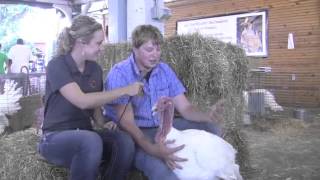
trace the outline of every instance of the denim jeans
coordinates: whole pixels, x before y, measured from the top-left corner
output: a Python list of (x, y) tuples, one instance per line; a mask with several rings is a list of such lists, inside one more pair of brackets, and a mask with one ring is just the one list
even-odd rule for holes
[(84, 130), (65, 130), (67, 131), (52, 132), (44, 134), (39, 144), (39, 151), (42, 156), (47, 159), (50, 163), (68, 168), (70, 171), (70, 175), (69, 179), (74, 180), (96, 180), (99, 171), (99, 167), (103, 168), (101, 174), (103, 180), (111, 179), (109, 180), (125, 180), (133, 161), (134, 151), (126, 151), (126, 149), (120, 148), (126, 146), (134, 148), (134, 144), (129, 135), (120, 130), (112, 131), (105, 130), (97, 132)]
[[(173, 172), (163, 161), (163, 160), (156, 157), (150, 155), (143, 150), (137, 146), (136, 148), (130, 144), (122, 144), (126, 146), (118, 147), (121, 149), (125, 149), (126, 153), (130, 152), (135, 152), (134, 166), (139, 170), (143, 172), (145, 176), (147, 176), (149, 180), (178, 180), (178, 178)], [(178, 118), (173, 120), (173, 125), (177, 130), (194, 129), (204, 130), (210, 132), (217, 135), (221, 135), (221, 131), (219, 127), (211, 123), (201, 123), (189, 121), (181, 118)], [(153, 140), (157, 131), (157, 128), (140, 128), (146, 136)], [(126, 137), (131, 139), (130, 135)]]
[(71, 170), (69, 180), (95, 180), (98, 174), (100, 164), (102, 156), (103, 145), (101, 137), (95, 132), (86, 130), (67, 130), (63, 131), (59, 131), (51, 132), (43, 134), (39, 144), (39, 151), (42, 156), (49, 162), (56, 165), (65, 167)]
[(104, 180), (125, 180), (132, 166), (135, 151), (134, 146), (134, 142), (130, 136), (130, 135), (120, 130), (113, 131), (104, 131), (99, 133), (102, 138), (104, 143), (103, 150), (103, 155), (104, 159), (102, 164), (103, 168), (102, 176)]

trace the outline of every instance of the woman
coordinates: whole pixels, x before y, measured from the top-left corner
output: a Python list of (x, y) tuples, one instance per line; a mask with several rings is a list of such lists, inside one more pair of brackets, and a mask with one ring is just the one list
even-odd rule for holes
[[(109, 131), (116, 128), (114, 123), (108, 122), (104, 124), (104, 120), (100, 108), (104, 104), (122, 96), (134, 96), (138, 94), (143, 84), (137, 82), (130, 85), (107, 92), (103, 92), (102, 68), (95, 62), (101, 49), (104, 38), (101, 24), (97, 23), (94, 19), (87, 16), (80, 16), (75, 18), (70, 28), (66, 28), (60, 36), (58, 42), (58, 49), (57, 54), (52, 61), (49, 62), (47, 69), (47, 74), (45, 98), (45, 106), (43, 128), (43, 135), (39, 144), (39, 148), (40, 154), (53, 164), (63, 166), (70, 170), (70, 180), (92, 180), (96, 179), (103, 154), (103, 147), (112, 147), (116, 140), (112, 137), (108, 137)], [(124, 175), (112, 173), (118, 160), (126, 161), (123, 157), (109, 157), (110, 161), (110, 165), (106, 172), (102, 173), (112, 179), (125, 179)], [(100, 127), (110, 128), (100, 134), (93, 130), (92, 121)], [(113, 156), (117, 155), (117, 153), (112, 153)]]

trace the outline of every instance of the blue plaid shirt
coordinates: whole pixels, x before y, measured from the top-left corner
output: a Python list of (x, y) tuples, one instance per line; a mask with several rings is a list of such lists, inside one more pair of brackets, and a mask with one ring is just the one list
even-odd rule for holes
[[(152, 71), (150, 75), (149, 81), (143, 78), (135, 62), (133, 52), (127, 59), (113, 66), (113, 67), (108, 74), (106, 79), (105, 86), (106, 91), (115, 89), (126, 86), (135, 82), (140, 81), (144, 82), (143, 96), (136, 96), (132, 97), (131, 102), (133, 108), (135, 121), (138, 127), (155, 127), (159, 126), (159, 120), (157, 116), (153, 116), (151, 110), (152, 106), (156, 103), (159, 98), (163, 96), (174, 97), (178, 95), (183, 94), (186, 90), (182, 83), (177, 77), (175, 73), (166, 63), (160, 62)], [(124, 105), (129, 102), (129, 96), (124, 96), (115, 100), (109, 104), (105, 105), (105, 109), (104, 114), (116, 122), (118, 121), (115, 111), (112, 107), (112, 105), (117, 105), (121, 104)]]

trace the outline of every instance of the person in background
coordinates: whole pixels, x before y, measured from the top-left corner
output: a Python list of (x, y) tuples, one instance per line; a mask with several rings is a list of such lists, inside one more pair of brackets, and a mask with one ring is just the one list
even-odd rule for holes
[[(102, 159), (109, 159), (108, 168), (101, 174), (102, 179), (119, 180), (125, 179), (125, 175), (118, 173), (122, 171), (121, 166), (117, 166), (119, 161), (127, 161), (126, 157), (120, 156), (117, 152), (117, 137), (113, 137), (111, 133), (117, 126), (111, 121), (106, 121), (102, 115), (101, 107), (102, 105), (122, 96), (135, 96), (141, 91), (142, 83), (137, 82), (133, 82), (129, 85), (109, 91), (103, 91), (103, 81), (102, 68), (97, 64), (96, 60), (100, 51), (101, 51), (104, 38), (101, 24), (97, 23), (93, 18), (86, 16), (78, 16), (73, 21), (71, 27), (64, 30), (59, 37), (57, 55), (48, 63), (46, 81), (46, 87), (44, 99), (44, 119), (42, 127), (43, 134), (38, 147), (41, 155), (51, 163), (68, 168), (70, 171), (70, 180), (96, 180)], [(93, 124), (103, 130), (97, 131), (93, 128)]]
[(5, 69), (5, 73), (8, 73), (6, 74), (11, 73), (11, 71), (12, 59), (8, 59)]
[[(2, 47), (2, 45), (0, 42), (0, 75), (3, 74), (1, 75), (5, 74), (5, 64), (7, 68), (8, 65), (8, 59), (6, 55), (6, 54), (1, 51)], [(0, 93), (2, 94), (4, 92), (4, 88), (5, 80), (6, 79), (2, 78), (0, 80)]]
[(0, 74), (5, 74), (5, 66), (7, 66), (8, 60), (8, 59), (5, 53), (1, 51), (2, 47), (2, 45), (0, 42)]
[(132, 41), (133, 51), (127, 59), (113, 66), (106, 78), (105, 86), (105, 90), (109, 91), (119, 88), (124, 87), (133, 82), (140, 81), (144, 83), (143, 96), (138, 96), (134, 97), (124, 96), (113, 101), (105, 106), (105, 113), (118, 123), (123, 131), (131, 136), (122, 136), (129, 138), (125, 141), (131, 141), (135, 143), (128, 143), (123, 147), (119, 147), (119, 149), (125, 149), (127, 154), (134, 154), (133, 162), (135, 167), (143, 172), (150, 180), (157, 180), (161, 179), (170, 180), (178, 180), (177, 176), (173, 173), (172, 169), (179, 168), (183, 168), (178, 163), (182, 161), (186, 161), (185, 157), (178, 157), (173, 154), (184, 148), (184, 145), (170, 148), (166, 146), (173, 141), (155, 143), (154, 138), (160, 122), (157, 116), (152, 116), (152, 108), (162, 96), (172, 97), (175, 108), (183, 117), (174, 119), (173, 125), (177, 130), (194, 129), (201, 129), (216, 134), (221, 135), (220, 129), (217, 124), (218, 120), (213, 115), (199, 111), (198, 108), (191, 104), (184, 94), (186, 90), (182, 83), (177, 77), (174, 71), (164, 62), (160, 59), (161, 49), (161, 45), (163, 41), (163, 36), (157, 28), (151, 25), (142, 25), (135, 28), (132, 34)]
[(23, 39), (19, 38), (17, 41), (16, 45), (12, 46), (9, 51), (8, 54), (8, 58), (12, 60), (12, 62), (10, 70), (11, 73), (20, 73), (22, 67), (29, 67), (29, 61), (31, 60), (32, 56), (32, 52), (30, 48), (26, 45), (24, 43)]

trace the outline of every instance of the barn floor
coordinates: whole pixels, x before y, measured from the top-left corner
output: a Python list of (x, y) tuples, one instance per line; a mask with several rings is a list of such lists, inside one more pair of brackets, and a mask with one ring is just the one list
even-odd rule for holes
[[(250, 171), (249, 176), (246, 180), (320, 180), (320, 110), (316, 110), (313, 114), (313, 117), (305, 121), (284, 117), (265, 120), (259, 120), (252, 123), (254, 124), (241, 128), (247, 137), (249, 148), (249, 158), (254, 171)], [(35, 151), (35, 142), (31, 137), (37, 140), (37, 136), (31, 136), (23, 137), (31, 140), (29, 141), (23, 141), (28, 144), (18, 143), (22, 141), (14, 142), (16, 144), (22, 144), (24, 148), (29, 147), (30, 151)], [(143, 180), (142, 174), (135, 171), (130, 175), (129, 180)], [(26, 160), (29, 151), (21, 151), (26, 155), (20, 154), (16, 154), (17, 156), (22, 157), (20, 160)], [(59, 179), (66, 179), (66, 175), (62, 176), (58, 175)], [(1, 159), (7, 156), (0, 156), (1, 163), (5, 162)], [(9, 147), (16, 149), (20, 147)], [(26, 133), (32, 133), (31, 131)], [(24, 167), (19, 167), (20, 169)]]
[(249, 158), (252, 166), (255, 170), (253, 174), (250, 175), (249, 179), (256, 180), (320, 180), (320, 111), (314, 111), (308, 120), (286, 119), (274, 119), (268, 122), (257, 122), (261, 125), (251, 125), (244, 128), (244, 132), (248, 136), (250, 157)]

